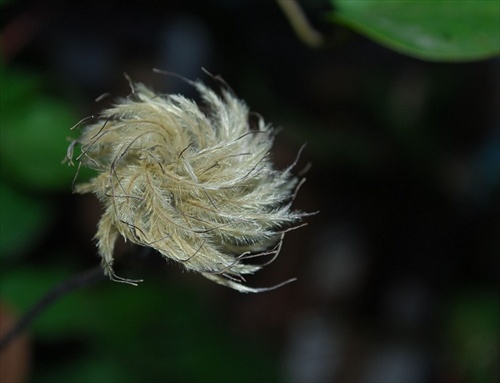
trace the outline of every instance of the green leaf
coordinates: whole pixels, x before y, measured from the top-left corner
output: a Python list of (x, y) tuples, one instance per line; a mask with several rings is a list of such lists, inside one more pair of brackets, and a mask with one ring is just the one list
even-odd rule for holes
[(399, 1), (331, 0), (336, 12), (330, 15), (332, 20), (347, 26), (385, 46), (398, 52), (424, 60), (441, 61), (466, 61), (490, 58), (500, 53), (500, 2), (488, 0), (409, 0)]

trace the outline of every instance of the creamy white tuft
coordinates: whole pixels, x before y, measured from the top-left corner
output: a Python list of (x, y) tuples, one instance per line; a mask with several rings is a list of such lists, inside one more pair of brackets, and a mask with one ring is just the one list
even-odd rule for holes
[[(278, 287), (290, 281), (268, 288), (252, 288), (245, 285), (243, 275), (253, 273), (277, 257), (285, 233), (307, 214), (291, 210), (291, 204), (300, 182), (291, 172), (295, 163), (281, 171), (274, 168), (269, 155), (273, 141), (272, 128), (257, 115), (254, 128), (250, 125), (248, 106), (224, 88), (219, 95), (199, 81), (192, 83), (200, 94), (203, 102), (201, 107), (195, 102), (180, 95), (160, 95), (140, 83), (131, 84), (134, 92), (102, 112), (94, 122), (84, 127), (81, 136), (70, 145), (67, 157), (72, 164), (73, 148), (80, 146), (81, 152), (77, 158), (81, 165), (95, 169), (99, 174), (87, 183), (76, 185), (76, 193), (95, 193), (105, 208), (95, 236), (105, 272), (112, 280), (133, 284), (137, 281), (117, 277), (113, 270), (113, 251), (115, 242), (119, 235), (130, 242), (155, 249), (166, 258), (180, 263), (188, 270), (198, 272), (211, 280), (242, 292), (260, 292)], [(266, 256), (270, 259), (264, 264), (250, 264), (247, 260)]]

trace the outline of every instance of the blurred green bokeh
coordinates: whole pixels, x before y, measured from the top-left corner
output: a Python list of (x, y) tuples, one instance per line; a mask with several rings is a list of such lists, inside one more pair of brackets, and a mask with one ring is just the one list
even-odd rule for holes
[(51, 213), (49, 205), (36, 198), (25, 195), (16, 191), (3, 180), (0, 179), (0, 260), (4, 260), (8, 257), (23, 253), (43, 235), (45, 229), (50, 221)]
[(492, 382), (494, 378), (493, 366), (497, 365), (498, 372), (498, 358), (500, 354), (498, 347), (500, 340), (500, 309), (498, 296), (490, 290), (479, 291), (472, 289), (457, 293), (449, 307), (449, 314), (447, 326), (452, 352), (457, 361), (456, 370), (460, 370), (465, 377), (472, 382)]
[(75, 173), (75, 169), (67, 166), (61, 166), (68, 144), (69, 129), (78, 119), (70, 104), (49, 95), (46, 89), (47, 85), (41, 75), (31, 72), (1, 68), (2, 88), (0, 104), (2, 112), (0, 116), (1, 129), (0, 152), (2, 177), (6, 177), (12, 182), (24, 188), (39, 190), (67, 190)]
[[(73, 351), (47, 361), (42, 369), (37, 371), (36, 382), (136, 382), (140, 381), (197, 382), (238, 382), (276, 381), (276, 360), (257, 341), (243, 337), (234, 339), (208, 304), (196, 291), (151, 279), (136, 288), (110, 282), (73, 293), (63, 298), (43, 313), (35, 322), (33, 330), (38, 342), (49, 345), (64, 339), (75, 343)], [(34, 268), (26, 267), (0, 274), (2, 281), (2, 298), (9, 302), (16, 302), (17, 309), (24, 311), (45, 292), (61, 281), (71, 276), (69, 270), (51, 266)]]

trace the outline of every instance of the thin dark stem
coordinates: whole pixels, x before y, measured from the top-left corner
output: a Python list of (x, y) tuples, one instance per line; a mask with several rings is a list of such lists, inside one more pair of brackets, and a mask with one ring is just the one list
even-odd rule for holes
[(0, 351), (4, 349), (12, 340), (21, 335), (28, 326), (49, 306), (63, 296), (81, 287), (84, 287), (105, 279), (105, 277), (102, 269), (100, 266), (75, 276), (71, 277), (54, 288), (45, 295), (28, 311), (24, 315), (5, 335), (0, 341)]

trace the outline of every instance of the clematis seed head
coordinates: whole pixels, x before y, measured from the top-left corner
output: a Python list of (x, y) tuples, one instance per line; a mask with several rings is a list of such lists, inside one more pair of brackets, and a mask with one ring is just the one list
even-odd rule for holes
[[(278, 287), (290, 281), (268, 288), (253, 288), (245, 285), (244, 274), (252, 274), (277, 257), (285, 234), (307, 214), (291, 209), (292, 200), (302, 180), (292, 175), (293, 164), (284, 170), (274, 169), (270, 155), (274, 135), (271, 127), (260, 117), (256, 117), (255, 127), (250, 124), (248, 106), (227, 89), (222, 89), (219, 95), (200, 81), (191, 82), (200, 94), (203, 106), (179, 94), (164, 95), (156, 93), (141, 83), (131, 83), (132, 92), (128, 97), (120, 99), (83, 127), (81, 136), (72, 142), (68, 150), (68, 161), (72, 163), (73, 149), (78, 146), (82, 152), (75, 159), (82, 165), (96, 170), (98, 175), (89, 181), (75, 186), (76, 193), (95, 193), (104, 208), (95, 237), (105, 273), (114, 281), (135, 284), (140, 281), (119, 278), (113, 271), (113, 251), (115, 242), (120, 235), (127, 241), (154, 249), (166, 258), (181, 263), (187, 270), (200, 273), (208, 279), (242, 292), (260, 292)], [(247, 261), (259, 257), (268, 257), (266, 264), (252, 264)]]

